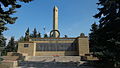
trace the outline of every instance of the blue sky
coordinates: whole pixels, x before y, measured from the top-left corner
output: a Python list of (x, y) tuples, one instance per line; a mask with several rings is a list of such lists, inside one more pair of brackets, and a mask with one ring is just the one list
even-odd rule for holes
[(12, 25), (8, 24), (7, 27), (10, 29), (4, 32), (5, 37), (10, 38), (12, 36), (13, 36), (17, 39), (22, 36), (24, 36), (24, 34), (26, 30), (29, 26), (31, 34), (34, 28), (35, 28), (43, 35), (45, 33), (43, 29), (45, 25), (46, 29), (47, 34), (48, 33), (52, 30), (53, 20), (53, 8), (55, 5), (58, 6), (59, 12), (59, 30), (61, 34), (61, 37), (65, 36), (63, 35), (68, 35), (68, 37), (75, 37), (79, 36), (82, 32), (86, 34), (87, 36), (90, 31), (91, 24), (95, 21), (97, 20), (93, 18), (93, 14), (94, 16), (97, 12), (97, 7), (99, 7), (95, 4), (99, 1), (97, 0), (35, 0), (28, 4), (22, 3), (21, 2), (22, 6), (20, 9), (17, 9), (17, 13), (16, 13), (13, 15), (19, 17), (16, 22), (16, 23)]

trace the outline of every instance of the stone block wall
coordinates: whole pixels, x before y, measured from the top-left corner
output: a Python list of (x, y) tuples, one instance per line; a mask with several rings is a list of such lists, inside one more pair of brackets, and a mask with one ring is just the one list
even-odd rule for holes
[[(25, 43), (21, 43), (17, 44), (20, 45), (18, 47), (18, 51), (17, 52), (22, 54), (26, 54), (25, 53), (29, 55), (30, 56), (35, 56), (36, 48), (36, 44), (34, 43), (29, 42)], [(28, 46), (26, 46), (27, 43)]]
[[(83, 37), (71, 38), (60, 38), (58, 39), (54, 38), (56, 39), (48, 38), (47, 39), (45, 38), (46, 39), (42, 38), (44, 40), (38, 39), (37, 39), (33, 41), (32, 40), (28, 42), (21, 42), (17, 45), (19, 45), (18, 48), (18, 53), (20, 53), (25, 54), (25, 53), (29, 55), (27, 56), (51, 56), (55, 55), (66, 56), (85, 56), (85, 54), (89, 54), (89, 42), (88, 37), (85, 37), (81, 36)], [(49, 43), (47, 44), (52, 43), (78, 43), (74, 45), (76, 45), (76, 50), (72, 51), (36, 51), (36, 44), (38, 43)], [(24, 46), (27, 44), (28, 44), (28, 46)], [(59, 40), (60, 39), (62, 40)]]
[(88, 38), (78, 38), (78, 42), (79, 52), (79, 56), (85, 56), (85, 54), (89, 54), (89, 42)]

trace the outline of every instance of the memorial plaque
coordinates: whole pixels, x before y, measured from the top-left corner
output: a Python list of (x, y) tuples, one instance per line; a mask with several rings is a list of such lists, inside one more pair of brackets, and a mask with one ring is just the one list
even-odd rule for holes
[(37, 43), (36, 46), (36, 51), (76, 51), (77, 49), (77, 45), (74, 43)]

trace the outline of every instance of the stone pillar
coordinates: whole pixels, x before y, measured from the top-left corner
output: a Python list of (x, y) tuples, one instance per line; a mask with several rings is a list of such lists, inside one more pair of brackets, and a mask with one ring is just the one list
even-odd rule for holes
[(79, 53), (79, 56), (85, 56), (85, 54), (89, 54), (89, 42), (88, 37), (79, 37), (78, 40), (78, 47), (79, 51), (78, 49)]
[[(56, 5), (53, 10), (53, 30), (58, 30), (58, 9)], [(58, 37), (58, 32), (57, 31), (53, 31), (53, 37)]]

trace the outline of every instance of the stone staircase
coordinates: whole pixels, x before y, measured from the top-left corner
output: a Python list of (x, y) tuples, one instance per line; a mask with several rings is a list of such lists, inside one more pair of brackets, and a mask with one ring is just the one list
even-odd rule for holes
[(30, 56), (26, 57), (27, 59), (27, 61), (36, 61), (49, 62), (55, 61), (56, 62), (80, 62), (80, 58), (81, 60), (80, 56), (58, 56), (60, 57), (56, 56), (57, 57), (51, 56)]
[(91, 66), (87, 64), (86, 65), (86, 61), (80, 61), (80, 56), (62, 56), (58, 57), (48, 56), (28, 56), (26, 61), (20, 62), (19, 63), (18, 67), (14, 67), (17, 68), (96, 68), (92, 66)]
[(76, 68), (79, 63), (75, 62), (77, 63), (71, 62), (40, 62), (30, 61), (26, 61), (21, 63), (20, 62), (20, 67), (23, 68)]

